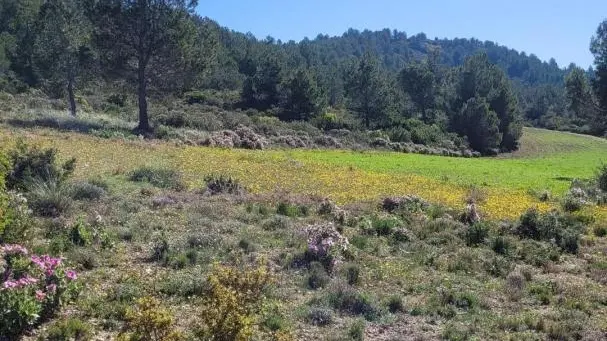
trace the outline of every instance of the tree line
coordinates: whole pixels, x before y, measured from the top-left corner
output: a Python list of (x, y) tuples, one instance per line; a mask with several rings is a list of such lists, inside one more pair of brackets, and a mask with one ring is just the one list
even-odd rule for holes
[[(315, 122), (325, 128), (407, 130), (414, 126), (424, 126), (427, 130), (457, 135), (478, 151), (489, 153), (516, 149), (524, 124), (602, 135), (607, 131), (607, 24), (603, 21), (592, 40), (591, 52), (595, 55), (596, 67), (587, 71), (572, 64), (561, 69), (554, 60), (543, 62), (534, 55), (526, 55), (491, 42), (483, 42), (473, 39), (429, 39), (423, 34), (408, 36), (403, 32), (384, 30), (375, 32), (350, 30), (338, 37), (320, 35), (311, 40), (282, 42), (271, 37), (263, 39), (230, 30), (195, 13), (196, 0), (0, 0), (0, 90), (7, 92), (23, 92), (30, 88), (41, 88), (51, 97), (66, 98), (71, 114), (77, 115), (76, 94), (86, 89), (102, 90), (118, 83), (130, 89), (137, 99), (139, 132), (152, 131), (148, 100), (177, 97), (193, 91), (214, 90), (221, 93), (237, 93), (239, 99), (231, 107), (261, 111), (288, 121), (297, 120)], [(340, 123), (327, 113), (335, 111), (345, 112)]]

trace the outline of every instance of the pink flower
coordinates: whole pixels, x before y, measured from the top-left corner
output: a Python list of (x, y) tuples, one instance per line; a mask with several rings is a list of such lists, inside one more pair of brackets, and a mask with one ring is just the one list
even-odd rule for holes
[(10, 281), (10, 280), (3, 283), (3, 287), (4, 289), (8, 289), (17, 288), (19, 284), (15, 281)]
[(16, 255), (20, 254), (23, 255), (27, 255), (28, 253), (27, 249), (23, 246), (14, 244), (15, 245), (8, 244), (1, 247), (0, 246), (0, 251), (8, 255)]
[(36, 300), (41, 301), (45, 300), (46, 296), (46, 293), (42, 292), (41, 290), (37, 290), (35, 293), (36, 297)]
[(66, 276), (69, 280), (73, 280), (72, 281), (77, 279), (77, 273), (75, 271), (71, 270), (70, 270), (66, 272)]
[(28, 285), (37, 283), (38, 281), (38, 280), (32, 277), (29, 276), (19, 279), (18, 283), (19, 287), (23, 287)]
[(55, 293), (57, 288), (56, 284), (51, 284), (47, 286), (46, 287), (46, 291), (49, 293), (53, 294)]

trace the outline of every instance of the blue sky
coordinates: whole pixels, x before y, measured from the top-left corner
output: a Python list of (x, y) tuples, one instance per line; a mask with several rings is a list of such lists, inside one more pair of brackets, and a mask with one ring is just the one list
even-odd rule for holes
[(211, 1), (199, 0), (198, 12), (203, 16), (207, 16), (232, 29), (243, 32), (250, 32), (261, 39), (269, 35), (284, 41), (293, 40), (299, 41), (307, 36), (312, 39), (319, 34), (340, 35), (349, 28), (379, 30), (384, 28), (397, 29), (411, 35), (422, 32), (433, 38), (469, 38), (473, 37), (482, 40), (491, 40), (508, 47), (534, 54), (544, 61), (554, 57), (561, 67), (566, 67), (571, 61), (585, 68), (592, 64), (592, 56), (589, 51), (589, 42), (600, 22), (607, 18), (607, 0), (525, 0), (482, 1), (478, 0), (418, 0), (414, 1), (398, 0), (240, 0), (217, 0)]

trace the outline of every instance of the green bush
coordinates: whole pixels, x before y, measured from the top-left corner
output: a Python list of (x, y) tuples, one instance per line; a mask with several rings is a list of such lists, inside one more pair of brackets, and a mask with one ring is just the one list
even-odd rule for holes
[(95, 232), (91, 226), (85, 222), (83, 217), (79, 217), (77, 221), (72, 226), (69, 231), (69, 236), (70, 240), (74, 245), (81, 246), (88, 246), (92, 244)]
[(158, 188), (171, 189), (180, 191), (185, 189), (185, 185), (182, 180), (180, 173), (172, 169), (148, 167), (142, 167), (132, 171), (129, 175), (129, 180), (136, 182), (146, 182)]
[(75, 166), (75, 159), (73, 158), (60, 165), (57, 159), (57, 151), (54, 149), (41, 149), (37, 147), (31, 147), (21, 140), (19, 140), (15, 149), (9, 152), (10, 170), (6, 178), (6, 184), (7, 188), (23, 191), (27, 191), (34, 184), (45, 183), (47, 182), (60, 183), (67, 179), (73, 173)]
[(54, 322), (39, 339), (41, 341), (69, 341), (73, 340), (80, 341), (87, 341), (92, 339), (92, 328), (88, 323), (77, 318), (67, 318)]
[(484, 244), (489, 235), (489, 228), (486, 224), (482, 223), (475, 223), (466, 230), (463, 238), (468, 246), (477, 246), (481, 244)]
[(522, 215), (515, 231), (521, 237), (549, 242), (553, 242), (563, 250), (570, 253), (576, 253), (579, 247), (579, 239), (584, 230), (584, 223), (574, 216), (568, 215), (564, 215), (558, 212), (554, 211), (542, 214), (535, 209), (531, 209)]
[(97, 200), (105, 195), (105, 189), (94, 184), (90, 182), (84, 182), (76, 182), (69, 185), (69, 191), (73, 200)]
[(31, 212), (27, 204), (27, 200), (23, 195), (13, 192), (11, 192), (5, 195), (0, 188), (0, 244), (16, 244), (25, 242), (31, 238), (30, 234), (33, 222), (31, 218)]
[(348, 337), (353, 341), (363, 341), (364, 339), (364, 334), (366, 325), (364, 320), (358, 320), (354, 322), (353, 322), (348, 331)]
[(305, 214), (308, 210), (305, 210), (306, 212), (302, 212), (301, 207), (287, 202), (280, 202), (277, 207), (277, 214), (284, 216), (291, 217), (305, 216)]

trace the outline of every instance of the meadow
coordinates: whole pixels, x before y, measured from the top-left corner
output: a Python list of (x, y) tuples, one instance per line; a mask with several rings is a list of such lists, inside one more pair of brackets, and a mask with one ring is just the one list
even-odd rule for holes
[(403, 195), (416, 195), (430, 201), (456, 208), (463, 205), (470, 190), (483, 191), (482, 211), (489, 217), (499, 219), (516, 218), (529, 207), (535, 206), (544, 211), (555, 205), (537, 200), (537, 193), (548, 190), (557, 199), (568, 189), (572, 180), (590, 178), (607, 157), (607, 141), (598, 138), (526, 127), (519, 151), (496, 158), (458, 158), (389, 152), (333, 150), (272, 150), (260, 151), (219, 149), (202, 147), (180, 146), (162, 142), (150, 143), (129, 140), (103, 139), (79, 134), (42, 130), (28, 132), (3, 130), (0, 134), (6, 147), (19, 136), (42, 145), (56, 147), (63, 156), (75, 156), (79, 161), (76, 176), (87, 177), (128, 171), (143, 165), (171, 166), (184, 173), (188, 185), (193, 188), (203, 185), (206, 174), (223, 174), (235, 176), (253, 193), (285, 193), (327, 197), (341, 204), (373, 200), (388, 196)]

